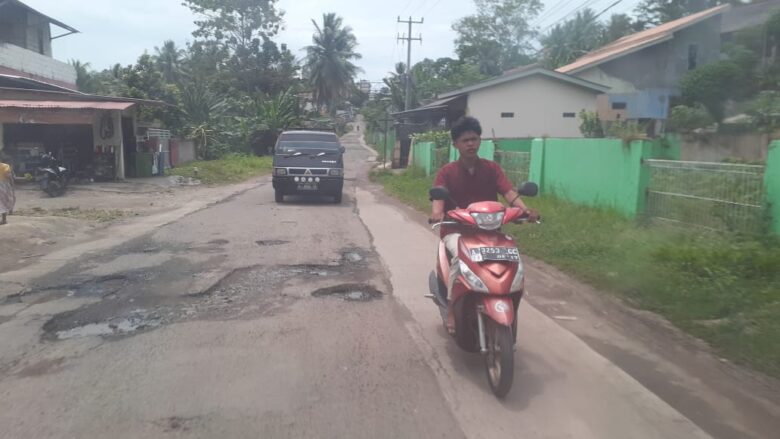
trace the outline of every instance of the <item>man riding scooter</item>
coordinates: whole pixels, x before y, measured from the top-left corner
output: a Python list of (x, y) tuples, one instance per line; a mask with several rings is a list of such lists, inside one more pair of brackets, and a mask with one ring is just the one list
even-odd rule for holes
[[(472, 117), (463, 117), (451, 127), (451, 136), (454, 146), (460, 153), (460, 159), (442, 167), (437, 174), (434, 184), (435, 187), (445, 187), (449, 192), (450, 196), (448, 200), (433, 200), (430, 222), (440, 222), (444, 220), (446, 211), (466, 207), (473, 203), (484, 201), (497, 201), (497, 194), (501, 194), (511, 206), (519, 208), (526, 212), (529, 222), (536, 222), (539, 218), (538, 212), (527, 207), (513, 187), (500, 165), (495, 162), (477, 157), (481, 141), (482, 128), (478, 120)], [(458, 245), (461, 234), (454, 231), (445, 230), (443, 239), (448, 255), (451, 259), (447, 289), (451, 291), (455, 280), (459, 277)], [(447, 329), (452, 334), (456, 328), (452, 311), (450, 308), (447, 319)]]

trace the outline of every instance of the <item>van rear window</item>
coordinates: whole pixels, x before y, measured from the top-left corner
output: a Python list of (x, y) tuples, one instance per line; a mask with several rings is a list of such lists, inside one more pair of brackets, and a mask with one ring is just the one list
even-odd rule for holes
[(286, 154), (295, 152), (299, 150), (309, 150), (314, 149), (328, 151), (335, 151), (339, 150), (341, 145), (337, 142), (329, 141), (293, 141), (283, 140), (278, 142), (276, 150), (277, 153), (282, 153)]
[(338, 138), (335, 134), (327, 133), (283, 133), (278, 140), (283, 141), (289, 141), (312, 142), (338, 142)]

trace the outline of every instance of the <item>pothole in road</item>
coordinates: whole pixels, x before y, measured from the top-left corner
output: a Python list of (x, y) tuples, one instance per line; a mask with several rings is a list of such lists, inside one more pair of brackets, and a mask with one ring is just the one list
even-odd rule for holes
[(80, 325), (76, 322), (73, 322), (77, 325), (66, 329), (57, 330), (50, 326), (54, 326), (51, 321), (44, 326), (44, 331), (52, 333), (57, 340), (63, 340), (91, 336), (118, 336), (127, 335), (141, 330), (153, 328), (160, 326), (162, 322), (159, 316), (147, 313), (145, 310), (137, 310), (129, 316), (121, 318), (116, 318), (101, 322), (88, 323)]
[(380, 291), (369, 285), (363, 284), (345, 284), (319, 289), (313, 292), (311, 296), (318, 297), (322, 297), (335, 296), (347, 301), (355, 301), (364, 302), (378, 299), (382, 297), (383, 293)]
[(343, 251), (341, 255), (342, 261), (348, 263), (356, 264), (364, 261), (365, 258), (358, 249), (349, 249), (349, 250)]
[(28, 291), (6, 297), (4, 301), (0, 304), (4, 305), (18, 303), (37, 304), (60, 298), (63, 294), (70, 298), (75, 295), (86, 296), (97, 296), (106, 297), (110, 296), (123, 288), (129, 281), (128, 277), (124, 275), (109, 275), (79, 283), (53, 286)]
[(259, 240), (254, 242), (260, 246), (277, 246), (287, 244), (289, 243), (289, 241), (281, 240)]

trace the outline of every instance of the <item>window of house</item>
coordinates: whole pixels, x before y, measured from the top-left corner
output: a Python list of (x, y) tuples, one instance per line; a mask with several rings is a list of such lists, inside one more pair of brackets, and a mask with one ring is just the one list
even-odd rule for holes
[(694, 44), (690, 44), (688, 48), (688, 70), (692, 70), (697, 67), (698, 57), (698, 45)]
[(627, 109), (627, 103), (625, 102), (612, 102), (612, 104), (611, 105), (613, 110), (623, 110)]
[(563, 114), (563, 118), (575, 118), (576, 116), (577, 115), (573, 112), (564, 112)]
[(501, 114), (501, 118), (514, 118), (514, 113), (512, 112), (502, 112)]

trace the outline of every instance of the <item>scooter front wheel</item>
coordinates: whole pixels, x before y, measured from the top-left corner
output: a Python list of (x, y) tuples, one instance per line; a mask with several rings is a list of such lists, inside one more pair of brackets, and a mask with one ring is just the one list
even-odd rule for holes
[(513, 382), (514, 366), (514, 352), (512, 328), (506, 326), (500, 325), (493, 321), (488, 319), (487, 337), (487, 351), (485, 358), (487, 376), (491, 389), (496, 397), (501, 398), (505, 397), (511, 388)]

